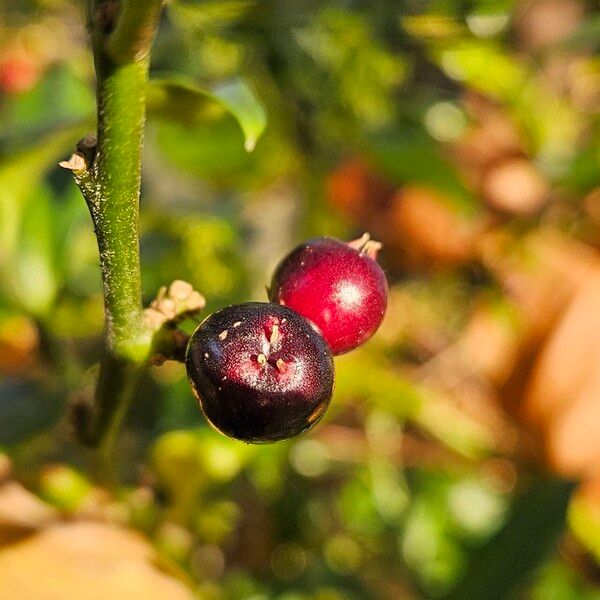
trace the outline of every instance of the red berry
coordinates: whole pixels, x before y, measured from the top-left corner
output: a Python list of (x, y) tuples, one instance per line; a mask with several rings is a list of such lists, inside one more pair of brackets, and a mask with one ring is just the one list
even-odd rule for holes
[(205, 416), (215, 428), (226, 435), (243, 441), (256, 443), (276, 441), (297, 435), (315, 425), (327, 409), (332, 395), (334, 373), (332, 356), (326, 343), (307, 321), (291, 309), (279, 305), (264, 303), (245, 303), (224, 308), (205, 319), (190, 338), (186, 355), (187, 373)]
[(329, 345), (334, 355), (343, 354), (361, 345), (373, 335), (381, 323), (386, 309), (388, 291), (386, 278), (375, 257), (380, 244), (370, 240), (367, 233), (361, 239), (348, 244), (332, 238), (315, 238), (300, 245), (284, 258), (275, 271), (269, 294), (272, 301), (292, 308), (315, 324)]

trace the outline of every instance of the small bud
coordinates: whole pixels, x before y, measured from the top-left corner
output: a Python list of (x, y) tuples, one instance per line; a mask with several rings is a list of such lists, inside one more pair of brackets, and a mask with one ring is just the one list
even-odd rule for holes
[(201, 310), (207, 304), (204, 298), (198, 291), (193, 291), (187, 299), (186, 302), (186, 308), (188, 312), (195, 312)]
[(169, 288), (169, 295), (173, 298), (181, 301), (189, 298), (193, 291), (193, 286), (189, 283), (182, 280), (176, 280), (172, 282)]
[(164, 298), (160, 303), (160, 309), (163, 314), (170, 319), (176, 317), (176, 305), (175, 301), (170, 298)]
[(73, 171), (82, 171), (86, 169), (86, 163), (84, 157), (78, 154), (73, 154), (68, 161), (61, 161), (59, 164), (60, 167)]

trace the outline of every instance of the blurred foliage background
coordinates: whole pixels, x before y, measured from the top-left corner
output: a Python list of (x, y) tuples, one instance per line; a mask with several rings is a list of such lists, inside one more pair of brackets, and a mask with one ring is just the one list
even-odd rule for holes
[(321, 426), (295, 441), (255, 447), (228, 440), (205, 426), (179, 363), (150, 368), (138, 392), (119, 446), (119, 484), (110, 489), (95, 484), (92, 456), (73, 441), (67, 408), (87, 393), (101, 349), (103, 314), (97, 250), (86, 206), (68, 173), (55, 166), (94, 125), (93, 70), (81, 3), (70, 0), (2, 0), (0, 23), (0, 598), (55, 599), (124, 597), (256, 600), (472, 598), (600, 599), (600, 55), (600, 11), (596, 2), (579, 0), (419, 0), (395, 1), (173, 0), (167, 5), (152, 58), (142, 197), (142, 256), (145, 299), (176, 278), (189, 281), (208, 298), (208, 312), (232, 302), (267, 299), (264, 290), (275, 263), (298, 241), (319, 234), (351, 239), (366, 230), (385, 244), (382, 259), (391, 286), (390, 307), (381, 330), (363, 349), (338, 359), (335, 401)]

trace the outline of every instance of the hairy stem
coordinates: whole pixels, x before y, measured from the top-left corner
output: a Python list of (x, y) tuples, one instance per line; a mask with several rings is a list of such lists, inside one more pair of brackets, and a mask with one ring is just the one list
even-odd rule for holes
[(148, 66), (147, 58), (120, 66), (114, 65), (100, 49), (96, 54), (98, 121), (98, 143), (93, 173), (97, 184), (97, 194), (89, 204), (95, 228), (100, 256), (107, 321), (108, 346), (114, 354), (135, 361), (145, 359), (150, 339), (142, 324), (141, 283), (139, 249), (139, 196), (141, 172), (141, 155), (145, 114), (145, 94)]
[(151, 332), (144, 326), (141, 298), (141, 280), (139, 246), (139, 201), (141, 177), (141, 162), (145, 116), (145, 94), (148, 76), (149, 50), (156, 30), (161, 0), (87, 0), (86, 7), (88, 26), (91, 33), (97, 81), (97, 143), (93, 153), (85, 157), (85, 170), (70, 166), (89, 207), (98, 244), (104, 292), (106, 349), (100, 368), (93, 409), (78, 425), (80, 437), (88, 443), (99, 447), (99, 453), (108, 461), (119, 429), (150, 350)]

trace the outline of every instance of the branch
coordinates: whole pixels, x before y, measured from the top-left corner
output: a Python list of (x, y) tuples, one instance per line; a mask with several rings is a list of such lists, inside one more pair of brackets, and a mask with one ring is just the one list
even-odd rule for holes
[(96, 54), (98, 121), (98, 143), (93, 173), (97, 186), (97, 194), (88, 204), (95, 227), (100, 257), (107, 322), (108, 346), (114, 354), (138, 362), (145, 360), (150, 342), (150, 335), (142, 325), (141, 282), (139, 247), (139, 199), (141, 179), (141, 155), (145, 117), (145, 92), (148, 69), (147, 59), (116, 67), (105, 56)]
[(78, 145), (78, 152), (61, 165), (71, 170), (89, 208), (97, 240), (102, 276), (105, 312), (105, 352), (100, 368), (94, 399), (88, 411), (80, 410), (75, 422), (80, 440), (97, 447), (103, 463), (109, 464), (117, 434), (151, 350), (153, 331), (144, 323), (141, 299), (141, 276), (139, 246), (139, 200), (141, 180), (141, 163), (150, 47), (156, 30), (161, 4), (160, 0), (86, 0), (86, 15), (91, 35), (96, 73), (97, 136), (89, 136)]
[(163, 3), (162, 0), (124, 0), (121, 11), (113, 31), (108, 38), (106, 48), (108, 54), (118, 65), (133, 61), (137, 61), (147, 56), (150, 49)]

